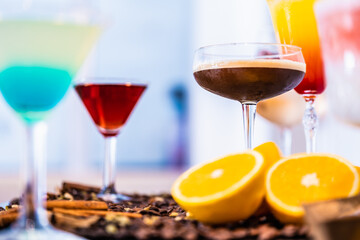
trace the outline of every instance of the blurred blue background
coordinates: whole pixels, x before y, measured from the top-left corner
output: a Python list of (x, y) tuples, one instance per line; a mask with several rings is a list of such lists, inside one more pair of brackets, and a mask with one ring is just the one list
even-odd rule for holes
[[(188, 85), (191, 75), (191, 62), (192, 58), (191, 41), (192, 32), (191, 23), (193, 7), (190, 0), (177, 0), (173, 1), (159, 0), (154, 1), (132, 0), (123, 1), (111, 0), (93, 1), (93, 7), (98, 9), (103, 15), (108, 25), (82, 72), (78, 76), (132, 77), (147, 82), (149, 86), (118, 138), (118, 164), (129, 168), (162, 167), (181, 165), (187, 161), (187, 149), (183, 145), (187, 136), (187, 112)], [(103, 138), (98, 132), (85, 109), (72, 88), (63, 101), (52, 113), (48, 120), (48, 161), (49, 171), (70, 168), (96, 168), (101, 165), (104, 153)], [(0, 159), (4, 167), (0, 170), (9, 171), (16, 171), (21, 157), (21, 151), (25, 143), (22, 124), (2, 99), (0, 103), (1, 112), (0, 123), (0, 139), (4, 148), (0, 150), (1, 154)]]
[[(241, 108), (239, 103), (219, 97), (207, 92), (198, 86), (192, 76), (192, 59), (194, 50), (201, 46), (219, 43), (248, 41), (271, 42), (275, 41), (272, 25), (265, 0), (133, 0), (92, 0), (94, 7), (104, 14), (109, 24), (80, 75), (119, 77), (133, 77), (147, 82), (149, 86), (118, 137), (118, 160), (119, 170), (128, 171), (140, 170), (145, 171), (169, 169), (182, 169), (190, 165), (238, 151), (243, 150), (243, 137)], [(48, 163), (49, 173), (57, 173), (64, 176), (90, 172), (101, 174), (101, 168), (104, 152), (104, 141), (72, 88), (65, 98), (48, 118)], [(25, 143), (23, 125), (1, 98), (0, 105), (0, 174), (17, 174)], [(359, 129), (339, 122), (327, 113), (321, 118), (318, 141), (319, 151), (337, 153), (359, 164), (357, 143), (360, 139)], [(279, 141), (279, 128), (258, 116), (256, 122), (255, 145), (270, 140)], [(293, 152), (301, 152), (305, 150), (305, 143), (301, 124), (293, 128), (294, 138)], [(335, 139), (346, 139), (349, 144), (341, 144)]]

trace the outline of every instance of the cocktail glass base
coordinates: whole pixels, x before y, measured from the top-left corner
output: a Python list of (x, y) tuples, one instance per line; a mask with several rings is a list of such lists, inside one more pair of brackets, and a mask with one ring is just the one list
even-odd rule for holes
[(0, 232), (0, 240), (66, 240), (85, 240), (85, 238), (53, 228), (49, 226), (49, 227), (38, 228), (34, 229), (28, 229), (16, 227), (11, 228), (8, 230), (4, 230)]
[(123, 201), (127, 201), (130, 200), (130, 197), (127, 196), (119, 193), (101, 193), (97, 194), (97, 197), (103, 199), (105, 201), (109, 201), (114, 203), (118, 203)]

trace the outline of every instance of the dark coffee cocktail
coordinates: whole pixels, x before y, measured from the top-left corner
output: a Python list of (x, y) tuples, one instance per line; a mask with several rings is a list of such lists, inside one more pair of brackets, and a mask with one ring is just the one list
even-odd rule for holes
[(224, 97), (240, 101), (242, 103), (256, 103), (259, 101), (279, 95), (292, 89), (298, 85), (304, 77), (305, 71), (305, 64), (288, 60), (272, 59), (258, 59), (256, 60), (242, 60), (222, 62), (214, 64), (204, 64), (197, 67), (194, 72), (194, 76), (199, 85), (211, 92)]

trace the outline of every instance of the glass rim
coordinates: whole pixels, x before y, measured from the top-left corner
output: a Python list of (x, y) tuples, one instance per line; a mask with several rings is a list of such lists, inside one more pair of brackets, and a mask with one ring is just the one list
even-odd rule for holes
[(233, 57), (242, 57), (246, 55), (236, 54), (232, 55), (228, 54), (217, 54), (200, 52), (205, 50), (206, 49), (217, 47), (234, 46), (248, 46), (246, 45), (253, 46), (274, 46), (290, 48), (295, 50), (294, 52), (282, 54), (273, 54), (256, 56), (252, 56), (252, 58), (257, 59), (262, 59), (280, 57), (292, 56), (297, 54), (302, 53), (302, 48), (298, 46), (294, 45), (277, 43), (273, 43), (253, 42), (231, 42), (233, 43), (228, 43), (214, 44), (203, 46), (195, 50), (195, 54), (199, 54), (205, 56), (211, 56), (218, 57), (222, 56)]
[(88, 84), (120, 84), (139, 85), (144, 85), (148, 86), (149, 84), (149, 82), (137, 78), (129, 77), (81, 77), (75, 80), (73, 85)]
[[(70, 0), (60, 1), (54, 2), (49, 5), (46, 3), (40, 3), (40, 5), (35, 8), (32, 2), (28, 6), (24, 7), (17, 6), (15, 0), (14, 2), (7, 0), (8, 4), (5, 8), (0, 10), (0, 22), (5, 22), (9, 21), (14, 22), (20, 22), (24, 21), (35, 22), (52, 22), (59, 25), (71, 24), (74, 25), (81, 25), (98, 26), (105, 30), (111, 23), (109, 17), (99, 9), (94, 7), (92, 3), (87, 3), (83, 4), (82, 13), (79, 9), (73, 12), (69, 11), (69, 9), (73, 9), (70, 4), (74, 4), (74, 2)], [(81, 13), (82, 14), (73, 14), (76, 13)]]
[(342, 10), (347, 9), (349, 9), (349, 7), (358, 7), (360, 6), (360, 2), (355, 0), (344, 0), (340, 2), (342, 4), (339, 4), (338, 0), (328, 0), (326, 1), (319, 1), (315, 2), (314, 6), (314, 10), (316, 15), (322, 15), (320, 16), (327, 15), (325, 14), (329, 12), (328, 11), (338, 10), (338, 8)]

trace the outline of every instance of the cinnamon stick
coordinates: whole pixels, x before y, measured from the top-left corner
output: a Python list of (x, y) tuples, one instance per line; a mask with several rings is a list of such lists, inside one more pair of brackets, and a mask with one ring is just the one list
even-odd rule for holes
[(71, 189), (75, 189), (81, 191), (92, 192), (96, 193), (100, 192), (101, 189), (98, 187), (86, 185), (76, 183), (64, 182), (63, 183), (62, 189), (65, 191), (67, 191)]
[(11, 213), (18, 213), (20, 209), (20, 207), (18, 208), (11, 208), (5, 211), (0, 211), (0, 216), (5, 215), (7, 215)]
[(19, 215), (18, 211), (14, 211), (15, 209), (14, 210), (10, 209), (10, 210), (0, 212), (0, 226), (1, 228), (6, 227), (10, 224), (14, 222), (18, 217)]
[(78, 217), (60, 213), (55, 213), (57, 212), (52, 213), (50, 212), (52, 217), (55, 221), (55, 226), (60, 227), (69, 231), (76, 228), (88, 228), (93, 224), (98, 221), (100, 217), (98, 216), (90, 216), (86, 218), (78, 218)]
[(66, 200), (52, 200), (46, 202), (46, 208), (49, 209), (57, 208), (72, 209), (78, 209), (97, 210), (107, 210), (108, 208), (107, 204), (105, 202), (101, 201), (94, 201), (74, 200), (70, 200), (72, 201)]
[(142, 216), (141, 214), (137, 213), (122, 212), (118, 212), (99, 210), (95, 210), (75, 209), (70, 209), (58, 208), (54, 208), (53, 211), (55, 213), (59, 213), (66, 214), (79, 217), (86, 217), (95, 215), (98, 216), (115, 215), (120, 216), (124, 216), (132, 218), (141, 218)]

